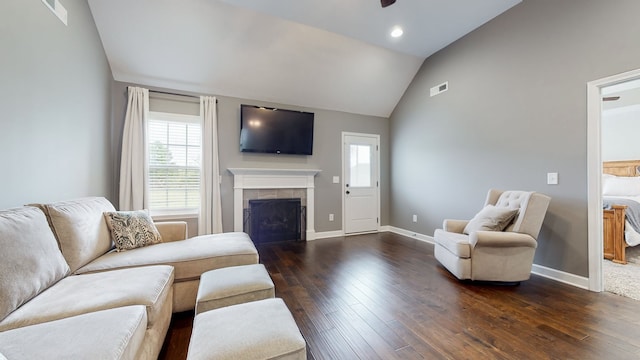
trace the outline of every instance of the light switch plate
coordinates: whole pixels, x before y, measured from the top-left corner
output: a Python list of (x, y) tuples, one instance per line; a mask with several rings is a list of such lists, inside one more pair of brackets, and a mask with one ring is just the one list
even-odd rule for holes
[(333, 183), (339, 183), (339, 176), (333, 176)]
[(547, 184), (552, 185), (557, 185), (558, 183), (558, 173), (554, 172), (552, 173), (547, 173)]

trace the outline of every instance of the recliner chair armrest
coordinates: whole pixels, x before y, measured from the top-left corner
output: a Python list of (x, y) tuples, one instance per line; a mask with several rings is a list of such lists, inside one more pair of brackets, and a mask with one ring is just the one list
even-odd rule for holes
[(183, 240), (187, 239), (188, 235), (188, 230), (186, 221), (167, 221), (165, 222), (154, 222), (154, 223), (160, 234), (163, 242), (171, 242), (176, 241)]
[(449, 219), (445, 219), (443, 222), (443, 229), (446, 231), (455, 233), (459, 233), (461, 234), (469, 221), (470, 220), (461, 220)]
[(527, 234), (511, 232), (485, 231), (478, 231), (470, 234), (469, 237), (469, 242), (472, 248), (479, 247), (530, 247), (535, 249), (537, 246), (537, 242), (534, 238)]

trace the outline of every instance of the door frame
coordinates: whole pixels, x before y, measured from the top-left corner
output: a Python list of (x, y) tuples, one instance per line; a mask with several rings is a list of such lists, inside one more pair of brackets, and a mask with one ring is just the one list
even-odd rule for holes
[(342, 233), (346, 236), (368, 233), (365, 232), (350, 234), (346, 234), (345, 230), (346, 228), (346, 216), (345, 199), (346, 195), (344, 187), (345, 182), (345, 154), (346, 136), (355, 136), (375, 138), (377, 148), (376, 152), (377, 172), (375, 176), (377, 183), (376, 189), (377, 195), (377, 218), (378, 218), (376, 230), (369, 232), (371, 233), (380, 232), (381, 220), (380, 216), (381, 212), (380, 187), (380, 175), (381, 171), (380, 166), (380, 134), (373, 134), (349, 132), (342, 132), (341, 134), (341, 179), (340, 183), (342, 206)]
[(602, 202), (602, 175), (601, 134), (602, 109), (601, 92), (602, 88), (633, 80), (640, 79), (640, 69), (638, 69), (588, 82), (587, 87), (587, 179), (588, 201), (588, 242), (589, 290), (601, 293), (604, 289), (602, 266), (603, 256), (603, 228), (602, 219), (603, 215)]

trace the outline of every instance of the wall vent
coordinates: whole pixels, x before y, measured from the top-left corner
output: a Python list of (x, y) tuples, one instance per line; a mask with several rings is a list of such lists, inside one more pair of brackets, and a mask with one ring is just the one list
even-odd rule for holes
[(448, 81), (436, 86), (435, 86), (430, 89), (430, 96), (432, 97), (448, 90)]
[(65, 25), (67, 25), (67, 11), (58, 0), (41, 0)]

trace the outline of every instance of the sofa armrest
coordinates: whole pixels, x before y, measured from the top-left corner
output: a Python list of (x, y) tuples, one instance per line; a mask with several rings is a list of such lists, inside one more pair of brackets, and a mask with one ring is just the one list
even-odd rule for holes
[(461, 220), (449, 219), (445, 219), (443, 223), (443, 229), (446, 231), (456, 233), (463, 233), (463, 231), (469, 221), (470, 220)]
[(503, 247), (530, 247), (535, 249), (537, 246), (537, 242), (534, 238), (527, 234), (512, 232), (486, 231), (478, 231), (470, 234), (469, 238), (469, 242), (472, 248), (479, 247), (492, 247), (496, 248)]
[(168, 221), (166, 222), (154, 222), (154, 223), (160, 234), (163, 242), (169, 242), (183, 240), (187, 239), (188, 235), (188, 230), (186, 221)]

